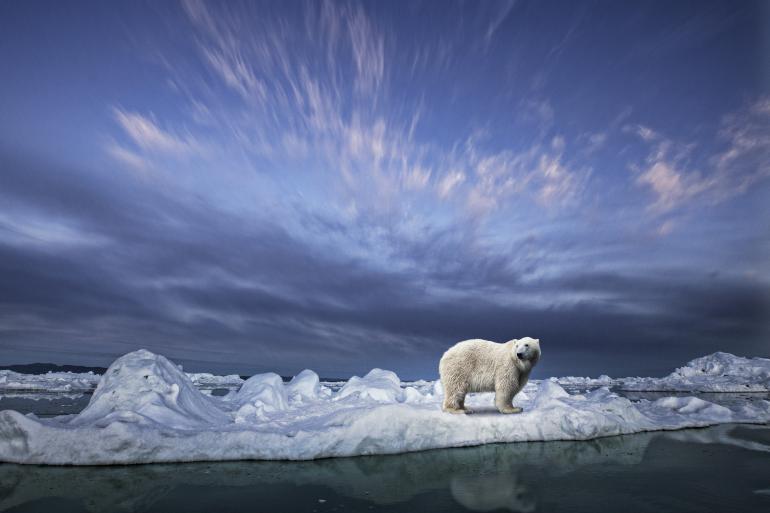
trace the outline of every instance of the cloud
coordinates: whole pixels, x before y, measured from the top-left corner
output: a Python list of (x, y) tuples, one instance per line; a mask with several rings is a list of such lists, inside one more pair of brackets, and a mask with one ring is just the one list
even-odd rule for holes
[[(111, 98), (111, 121), (120, 131), (105, 144), (107, 153), (122, 164), (171, 178), (159, 188), (136, 174), (71, 169), (1, 151), (0, 284), (0, 354), (17, 354), (26, 349), (102, 355), (104, 360), (141, 345), (206, 368), (226, 361), (226, 370), (294, 372), (305, 366), (342, 373), (362, 372), (373, 366), (392, 367), (408, 376), (432, 376), (442, 349), (461, 338), (538, 334), (548, 343), (552, 373), (620, 372), (617, 361), (635, 370), (643, 357), (666, 367), (734, 339), (736, 348), (760, 347), (766, 285), (761, 272), (750, 276), (744, 260), (756, 237), (750, 224), (724, 244), (698, 234), (716, 225), (690, 226), (679, 210), (725, 200), (762, 179), (767, 132), (763, 124), (770, 106), (760, 100), (724, 119), (713, 143), (670, 139), (665, 127), (627, 124), (630, 109), (601, 126), (585, 126), (549, 80), (522, 92), (513, 77), (539, 75), (539, 59), (488, 61), (481, 41), (491, 42), (511, 20), (510, 5), (448, 5), (444, 18), (418, 4), (409, 7), (438, 27), (399, 33), (402, 21), (373, 5), (338, 2), (306, 3), (292, 7), (187, 1), (180, 19), (162, 20), (182, 29), (158, 36), (159, 91), (163, 110)], [(633, 174), (614, 175), (616, 160), (642, 147)], [(623, 123), (639, 146), (613, 146)], [(652, 218), (641, 237), (636, 227), (646, 207)], [(626, 195), (629, 187), (644, 195), (645, 205)], [(562, 42), (579, 43), (573, 24)], [(589, 352), (593, 355), (577, 369), (575, 355)], [(684, 272), (677, 264), (683, 260), (694, 264)], [(570, 47), (561, 43), (553, 58)]]
[(112, 143), (107, 145), (106, 149), (107, 153), (117, 160), (134, 169), (142, 171), (147, 170), (149, 166), (147, 161), (137, 153), (123, 147), (116, 143)]
[(658, 213), (663, 213), (678, 207), (707, 190), (710, 186), (709, 182), (702, 179), (698, 174), (688, 173), (675, 169), (672, 164), (662, 160), (656, 160), (636, 178), (636, 184), (650, 187), (656, 196), (656, 200), (649, 208)]
[[(131, 112), (115, 107), (113, 111), (114, 119), (135, 144), (145, 150), (174, 154), (178, 156), (195, 153), (202, 153), (201, 145), (191, 138), (177, 136), (160, 128), (153, 120), (135, 112)], [(123, 160), (127, 159), (135, 164), (139, 162), (123, 150), (118, 150), (112, 154)]]
[(566, 140), (562, 137), (556, 136), (547, 143), (537, 141), (527, 149), (519, 152), (507, 150), (491, 154), (486, 154), (474, 146), (466, 153), (469, 165), (475, 172), (475, 180), (468, 193), (468, 206), (475, 215), (488, 215), (498, 209), (506, 199), (514, 195), (522, 195), (531, 199), (546, 207), (556, 210), (571, 205), (582, 193), (590, 174), (590, 169), (570, 164), (565, 159)]
[[(87, 352), (108, 359), (140, 345), (208, 368), (216, 361), (245, 372), (272, 370), (290, 373), (310, 364), (322, 372), (355, 373), (376, 365), (393, 367), (407, 377), (432, 376), (433, 363), (447, 345), (462, 338), (479, 337), (502, 340), (516, 333), (537, 333), (550, 343), (554, 372), (566, 372), (572, 364), (557, 355), (568, 355), (577, 336), (596, 353), (610, 355), (618, 339), (633, 340), (640, 354), (663, 341), (678, 341), (668, 349), (690, 355), (687, 344), (719, 346), (722, 336), (740, 334), (753, 341), (762, 320), (764, 284), (735, 278), (707, 281), (697, 273), (679, 273), (677, 279), (553, 267), (552, 257), (576, 258), (567, 241), (518, 235), (501, 244), (479, 238), (470, 224), (408, 226), (395, 222), (390, 230), (375, 228), (366, 219), (350, 222), (301, 202), (281, 205), (280, 213), (264, 203), (257, 214), (236, 213), (132, 180), (131, 175), (109, 176), (78, 170), (63, 172), (47, 164), (0, 154), (0, 164), (7, 170), (0, 196), (7, 211), (32, 212), (43, 218), (53, 215), (71, 229), (70, 236), (98, 238), (99, 250), (76, 244), (62, 245), (52, 240), (32, 245), (0, 244), (0, 298), (1, 346), (7, 351), (22, 351), (24, 345), (46, 351)], [(497, 161), (478, 157), (481, 173), (493, 174), (512, 164), (515, 154)], [(558, 155), (567, 145), (558, 140), (539, 150)], [(584, 363), (585, 373), (611, 363), (602, 360)], [(75, 347), (61, 344), (62, 338), (79, 341)], [(536, 151), (527, 162), (540, 163)]]
[(356, 85), (357, 89), (364, 94), (375, 94), (382, 82), (385, 70), (384, 39), (382, 35), (374, 32), (367, 17), (359, 5), (346, 16), (354, 60), (357, 72)]
[(464, 182), (466, 178), (465, 174), (461, 171), (455, 170), (446, 174), (438, 183), (437, 190), (438, 196), (442, 199), (446, 199), (452, 193), (453, 189)]
[(718, 194), (725, 199), (735, 194), (745, 192), (749, 186), (770, 176), (770, 97), (761, 97), (737, 112), (726, 115), (722, 121), (719, 138), (727, 144), (726, 148), (712, 157), (712, 163), (719, 178), (721, 189)]
[(224, 82), (248, 101), (254, 100), (259, 101), (264, 101), (266, 96), (265, 87), (263, 83), (255, 77), (253, 72), (244, 60), (242, 56), (235, 52), (229, 55), (222, 51), (208, 48), (204, 48), (203, 51), (206, 61), (217, 74), (221, 77)]
[(484, 35), (485, 44), (488, 45), (499, 28), (510, 14), (515, 4), (515, 0), (509, 0), (504, 2), (499, 3), (499, 10), (489, 24)]
[(651, 145), (644, 165), (636, 167), (638, 173), (635, 182), (638, 186), (650, 188), (656, 200), (647, 208), (658, 215), (698, 203), (717, 204), (746, 192), (749, 186), (770, 176), (770, 162), (767, 157), (770, 153), (770, 102), (761, 97), (747, 106), (724, 117), (717, 138), (725, 145), (722, 149), (709, 151), (705, 159), (701, 159), (702, 170), (694, 169), (691, 162), (695, 143), (686, 144), (668, 139), (649, 128), (639, 126), (634, 130), (640, 138)]

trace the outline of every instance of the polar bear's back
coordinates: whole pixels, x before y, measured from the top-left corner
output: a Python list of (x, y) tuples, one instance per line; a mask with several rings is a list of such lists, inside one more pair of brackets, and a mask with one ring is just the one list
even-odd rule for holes
[(457, 343), (444, 353), (440, 361), (439, 370), (442, 381), (451, 380), (457, 380), (467, 384), (468, 391), (475, 392), (494, 391), (495, 376), (498, 368), (503, 362), (511, 361), (508, 353), (511, 349), (508, 344), (502, 344), (480, 339), (473, 339)]

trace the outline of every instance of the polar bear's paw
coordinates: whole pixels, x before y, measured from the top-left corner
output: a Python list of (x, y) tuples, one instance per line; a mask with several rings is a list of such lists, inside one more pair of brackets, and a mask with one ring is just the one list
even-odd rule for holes
[(448, 407), (443, 408), (444, 412), (456, 414), (465, 414), (470, 412), (466, 409), (454, 408)]
[(515, 414), (520, 413), (524, 410), (523, 409), (519, 407), (502, 407), (504, 408), (499, 408), (500, 413), (507, 414)]

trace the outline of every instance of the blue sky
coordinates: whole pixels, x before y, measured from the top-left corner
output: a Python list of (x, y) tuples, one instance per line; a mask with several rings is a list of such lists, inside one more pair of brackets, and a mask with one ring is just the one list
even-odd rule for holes
[(540, 374), (662, 374), (690, 358), (718, 350), (768, 357), (770, 119), (768, 6), (751, 2), (309, 2), (28, 2), (0, 4), (0, 265), (0, 361), (106, 364), (118, 355), (141, 346), (166, 355), (193, 369), (248, 373), (271, 370), (289, 375), (309, 366), (323, 375), (346, 376), (376, 367), (393, 369), (405, 377), (433, 377), (440, 354), (458, 339), (541, 337), (544, 354)]

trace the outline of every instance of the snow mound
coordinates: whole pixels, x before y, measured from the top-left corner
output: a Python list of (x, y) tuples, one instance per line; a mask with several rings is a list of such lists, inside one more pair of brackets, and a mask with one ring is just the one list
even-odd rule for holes
[(266, 373), (253, 376), (246, 380), (241, 388), (237, 393), (233, 401), (241, 405), (248, 405), (253, 406), (262, 411), (275, 411), (286, 410), (289, 406), (286, 390), (282, 379), (278, 374), (272, 373)]
[(286, 385), (287, 392), (290, 398), (294, 401), (310, 401), (315, 400), (321, 395), (322, 391), (318, 374), (311, 370), (305, 369), (297, 375), (293, 377), (291, 381)]
[(557, 406), (561, 404), (558, 400), (570, 396), (557, 382), (548, 380), (541, 383), (534, 401), (533, 407), (538, 409), (547, 408), (555, 405)]
[(224, 424), (229, 419), (209, 398), (198, 391), (184, 372), (164, 357), (145, 350), (138, 350), (117, 359), (102, 377), (87, 407), (71, 421), (69, 425), (89, 425), (106, 426), (114, 422), (136, 423), (142, 425), (154, 425), (176, 429), (192, 429)]
[(363, 399), (383, 403), (389, 403), (400, 402), (404, 400), (404, 392), (400, 385), (400, 379), (394, 372), (376, 368), (373, 369), (363, 377), (353, 376), (340, 390), (337, 394), (336, 399), (342, 399), (351, 396), (359, 399)]
[(694, 413), (705, 414), (711, 417), (720, 417), (725, 419), (729, 419), (731, 415), (731, 410), (725, 407), (705, 401), (699, 398), (693, 397), (665, 397), (654, 402), (655, 406), (671, 409), (683, 414)]
[(10, 410), (0, 412), (0, 461), (35, 464), (71, 464), (75, 465), (254, 459), (303, 459), (393, 453), (504, 442), (564, 440), (581, 440), (646, 431), (678, 429), (728, 423), (767, 423), (770, 419), (770, 401), (756, 399), (718, 405), (696, 397), (665, 397), (658, 400), (633, 402), (602, 387), (585, 394), (570, 394), (555, 379), (529, 384), (513, 401), (524, 413), (503, 416), (494, 409), (492, 393), (470, 394), (465, 402), (474, 414), (455, 415), (442, 412), (439, 382), (416, 382), (403, 389), (396, 374), (376, 368), (363, 377), (353, 378), (336, 393), (324, 392), (313, 371), (305, 371), (285, 386), (278, 374), (260, 374), (244, 382), (240, 390), (222, 398), (210, 397), (197, 390), (188, 376), (166, 358), (141, 349), (117, 359), (102, 378), (88, 406), (79, 414), (44, 419)]

